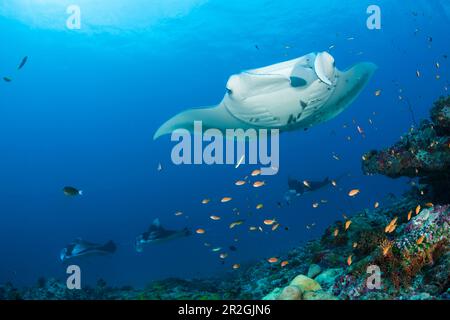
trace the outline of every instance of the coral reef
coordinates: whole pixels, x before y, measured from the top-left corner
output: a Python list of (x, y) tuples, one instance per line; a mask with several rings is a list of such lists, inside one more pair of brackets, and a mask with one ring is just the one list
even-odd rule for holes
[(363, 170), (366, 174), (374, 174), (379, 173), (394, 178), (403, 176), (410, 177), (419, 177), (419, 183), (424, 186), (419, 190), (422, 194), (426, 192), (434, 202), (443, 204), (449, 203), (450, 171), (450, 97), (444, 98), (442, 97), (436, 102), (431, 110), (431, 121), (422, 121), (418, 130), (413, 130), (407, 134), (401, 137), (401, 140), (392, 146), (382, 151), (370, 151), (364, 155), (362, 164)]
[[(363, 171), (368, 174), (380, 173), (393, 178), (404, 176), (419, 178), (419, 184), (388, 206), (353, 213), (351, 226), (345, 231), (343, 221), (337, 221), (328, 227), (321, 238), (294, 249), (279, 258), (290, 263), (282, 267), (276, 267), (266, 261), (261, 261), (219, 278), (183, 280), (171, 279), (153, 282), (143, 289), (109, 287), (104, 280), (99, 280), (95, 288), (86, 287), (81, 290), (68, 290), (62, 281), (40, 278), (35, 286), (19, 289), (8, 283), (0, 286), (0, 299), (189, 299), (201, 300), (224, 299), (310, 300), (351, 299), (396, 299), (403, 300), (450, 299), (450, 252), (449, 248), (450, 224), (450, 178), (450, 149), (449, 130), (450, 98), (440, 98), (431, 111), (432, 122), (423, 121), (419, 129), (406, 134), (402, 140), (386, 150), (369, 152), (363, 158)], [(335, 234), (336, 228), (342, 232)]]

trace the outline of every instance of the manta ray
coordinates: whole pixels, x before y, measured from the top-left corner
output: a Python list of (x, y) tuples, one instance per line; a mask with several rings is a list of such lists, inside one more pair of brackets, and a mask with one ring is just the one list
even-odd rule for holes
[(179, 230), (169, 230), (164, 228), (160, 223), (159, 219), (157, 218), (152, 223), (147, 231), (141, 234), (136, 238), (135, 246), (136, 252), (142, 252), (145, 245), (154, 244), (158, 244), (173, 240), (175, 239), (187, 237), (191, 235), (190, 229), (186, 228)]
[(176, 115), (161, 126), (154, 135), (154, 140), (177, 129), (186, 129), (193, 132), (194, 126), (194, 121), (201, 121), (203, 128), (215, 128), (225, 133), (227, 129), (278, 129), (282, 132), (300, 129), (305, 129), (334, 118), (343, 111), (354, 101), (365, 86), (377, 68), (375, 64), (368, 62), (357, 63), (346, 71), (341, 71), (336, 68), (334, 58), (327, 52), (311, 53), (295, 59), (256, 69), (248, 70), (231, 76), (227, 81), (225, 96), (218, 105), (209, 107), (187, 110)]

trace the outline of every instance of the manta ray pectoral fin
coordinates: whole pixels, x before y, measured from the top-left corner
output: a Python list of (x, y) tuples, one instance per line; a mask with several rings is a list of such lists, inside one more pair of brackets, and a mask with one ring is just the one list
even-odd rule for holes
[(375, 64), (368, 62), (363, 62), (357, 64), (345, 71), (339, 73), (339, 77), (333, 94), (326, 104), (325, 109), (329, 110), (322, 120), (327, 120), (333, 118), (340, 113), (357, 98), (370, 79), (378, 68)]
[(246, 124), (244, 124), (236, 118), (230, 114), (223, 104), (216, 106), (198, 109), (191, 109), (180, 113), (176, 115), (163, 124), (155, 133), (153, 139), (155, 140), (164, 135), (169, 134), (178, 129), (185, 129), (191, 132), (194, 130), (194, 121), (201, 121), (203, 131), (204, 130), (214, 128), (223, 131), (227, 129), (241, 128)]

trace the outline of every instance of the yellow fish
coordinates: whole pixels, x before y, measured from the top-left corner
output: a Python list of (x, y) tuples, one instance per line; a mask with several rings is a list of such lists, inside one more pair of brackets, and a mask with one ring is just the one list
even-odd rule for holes
[(244, 221), (243, 220), (239, 220), (237, 221), (236, 221), (230, 224), (229, 228), (231, 229), (239, 225), (243, 224)]
[(256, 210), (257, 208), (258, 210), (263, 208), (263, 204), (259, 204), (256, 206)]
[(352, 222), (353, 221), (350, 220), (346, 221), (345, 226), (345, 230), (347, 230), (351, 224)]

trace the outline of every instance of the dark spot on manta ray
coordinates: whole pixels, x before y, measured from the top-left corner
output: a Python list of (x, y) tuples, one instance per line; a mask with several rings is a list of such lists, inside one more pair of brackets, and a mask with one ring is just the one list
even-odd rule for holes
[(300, 100), (300, 104), (302, 108), (306, 108), (307, 107), (307, 103), (302, 100)]
[(299, 77), (290, 77), (291, 86), (294, 87), (301, 87), (306, 85), (307, 83), (308, 82), (304, 79)]

